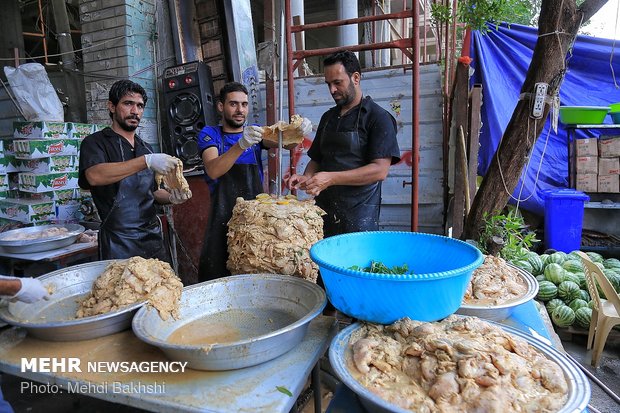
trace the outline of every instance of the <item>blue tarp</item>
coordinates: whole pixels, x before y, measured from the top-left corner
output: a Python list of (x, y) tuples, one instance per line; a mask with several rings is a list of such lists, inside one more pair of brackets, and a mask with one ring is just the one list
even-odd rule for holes
[[(537, 38), (537, 28), (514, 24), (504, 25), (483, 35), (479, 32), (473, 32), (471, 48), (472, 67), (475, 71), (471, 80), (472, 84), (482, 84), (483, 102), (481, 117), (483, 122), (480, 139), (478, 175), (485, 176), (504, 131), (509, 122), (518, 101), (521, 88), (529, 66)], [(620, 86), (620, 40), (616, 44), (611, 40), (579, 35), (575, 42), (572, 53), (567, 62), (567, 74), (560, 88), (560, 101), (562, 106), (607, 106), (611, 103), (620, 102), (620, 90), (615, 87), (613, 75)], [(550, 122), (548, 118), (545, 126), (535, 145), (529, 166), (513, 193), (514, 198), (526, 199), (519, 206), (537, 214), (544, 215), (544, 201), (540, 195), (542, 190), (568, 187), (568, 152), (566, 128), (559, 122), (557, 135), (550, 127)], [(577, 138), (599, 136), (600, 131), (578, 131)], [(549, 138), (538, 177), (537, 173), (548, 133)], [(613, 72), (609, 63), (613, 52)], [(608, 115), (604, 123), (613, 123)], [(530, 119), (530, 129), (535, 121)]]

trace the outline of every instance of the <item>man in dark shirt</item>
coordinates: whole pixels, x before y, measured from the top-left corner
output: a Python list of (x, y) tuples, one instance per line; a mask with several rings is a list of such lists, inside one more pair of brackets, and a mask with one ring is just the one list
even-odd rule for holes
[(155, 184), (154, 173), (167, 174), (177, 166), (177, 159), (166, 154), (153, 153), (151, 146), (136, 135), (135, 131), (143, 114), (147, 98), (145, 90), (138, 84), (128, 80), (122, 80), (114, 83), (111, 88), (107, 105), (112, 122), (112, 126), (88, 136), (83, 141), (80, 149), (79, 186), (84, 189), (89, 189), (102, 221), (99, 233), (100, 259), (120, 259), (138, 256), (145, 258), (157, 258), (168, 261), (169, 255), (165, 246), (162, 232), (154, 203), (165, 204), (180, 204), (188, 199), (181, 191), (160, 189)]
[(308, 152), (311, 159), (302, 175), (293, 174), (289, 180), (289, 187), (303, 190), (316, 197), (316, 203), (328, 213), (324, 217), (324, 237), (353, 232), (378, 230), (381, 196), (381, 182), (387, 178), (389, 167), (400, 160), (400, 153), (396, 137), (396, 120), (369, 97), (363, 97), (361, 86), (361, 69), (357, 57), (350, 50), (329, 55), (324, 61), (325, 81), (336, 104), (322, 116), (313, 142)]

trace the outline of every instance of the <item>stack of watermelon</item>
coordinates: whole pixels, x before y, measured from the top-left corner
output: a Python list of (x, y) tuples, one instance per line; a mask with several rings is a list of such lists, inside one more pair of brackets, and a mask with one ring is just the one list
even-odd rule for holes
[[(537, 299), (546, 303), (546, 307), (553, 323), (559, 327), (567, 327), (573, 325), (587, 329), (591, 322), (593, 302), (587, 288), (585, 276), (580, 258), (574, 251), (569, 254), (562, 252), (551, 252), (540, 255), (530, 251), (523, 251), (519, 259), (512, 261), (513, 264), (529, 272), (536, 277), (539, 283), (539, 291)], [(617, 291), (620, 292), (620, 260), (613, 258), (605, 259), (600, 254), (593, 252), (585, 252), (589, 257), (602, 271)], [(600, 297), (605, 298), (599, 287), (598, 292)]]

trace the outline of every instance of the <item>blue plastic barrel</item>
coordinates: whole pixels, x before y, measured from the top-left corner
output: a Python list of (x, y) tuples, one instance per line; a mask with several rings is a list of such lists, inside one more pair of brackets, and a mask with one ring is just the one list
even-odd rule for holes
[(581, 191), (577, 191), (573, 189), (555, 189), (543, 191), (543, 197), (545, 201), (545, 224), (544, 243), (546, 248), (550, 248), (568, 253), (574, 250), (579, 250), (581, 245), (581, 238), (583, 222), (584, 208), (585, 202), (589, 201), (589, 197)]

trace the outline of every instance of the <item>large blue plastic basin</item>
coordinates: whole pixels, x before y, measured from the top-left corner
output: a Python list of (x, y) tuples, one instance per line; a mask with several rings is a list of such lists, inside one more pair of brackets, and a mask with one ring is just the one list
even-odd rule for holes
[[(319, 267), (329, 301), (340, 311), (359, 320), (388, 324), (406, 316), (414, 320), (427, 321), (437, 321), (455, 312), (460, 306), (472, 273), (483, 261), (483, 255), (476, 247), (458, 240), (438, 235), (410, 232), (375, 231), (346, 234), (327, 238), (316, 243), (310, 248), (310, 256)], [(350, 270), (350, 266), (368, 267), (371, 261), (379, 261), (389, 267), (406, 264), (413, 275), (394, 275), (374, 274)]]

